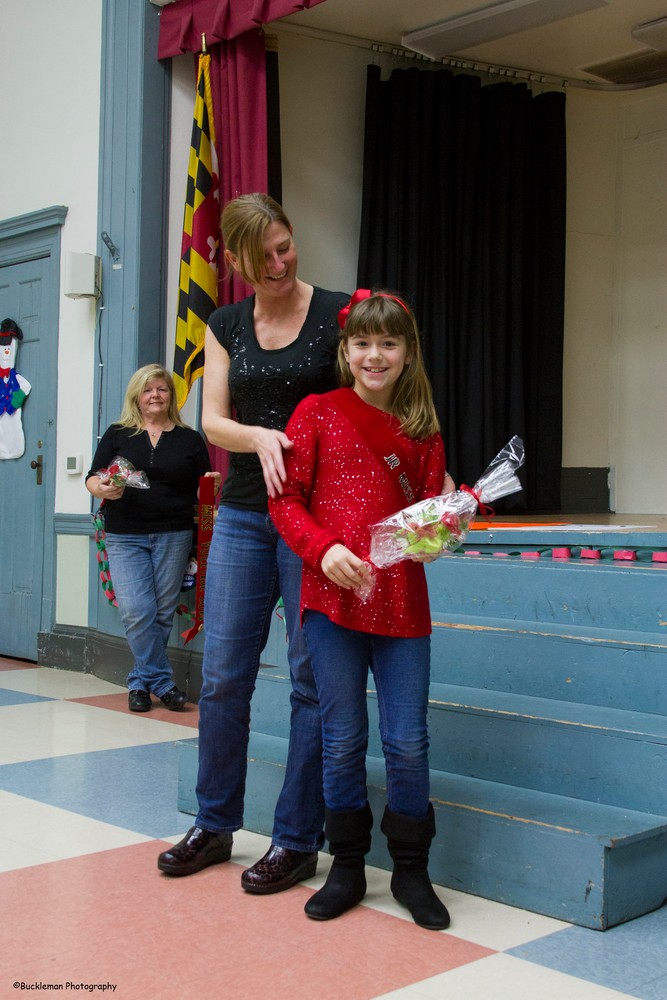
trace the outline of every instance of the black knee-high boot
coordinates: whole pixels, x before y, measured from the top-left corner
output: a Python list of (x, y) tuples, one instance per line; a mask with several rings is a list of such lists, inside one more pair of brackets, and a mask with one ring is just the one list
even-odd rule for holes
[(339, 811), (325, 810), (325, 834), (329, 842), (329, 849), (334, 859), (324, 886), (310, 898), (305, 907), (306, 914), (313, 919), (324, 920), (336, 918), (356, 905), (363, 899), (366, 891), (365, 866), (365, 856), (370, 849), (373, 818), (370, 807), (367, 803), (362, 809)]
[(418, 925), (428, 929), (441, 930), (449, 927), (450, 919), (447, 909), (434, 892), (428, 873), (429, 848), (435, 832), (435, 821), (432, 803), (429, 807), (426, 817), (419, 819), (392, 812), (386, 807), (380, 827), (387, 837), (389, 853), (394, 863), (391, 885), (392, 892), (397, 901), (407, 908)]

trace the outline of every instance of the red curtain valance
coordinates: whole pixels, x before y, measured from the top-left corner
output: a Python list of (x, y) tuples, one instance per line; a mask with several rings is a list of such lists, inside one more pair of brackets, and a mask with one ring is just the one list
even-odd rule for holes
[(200, 52), (202, 47), (202, 34), (205, 34), (207, 46), (226, 40), (231, 40), (252, 29), (298, 11), (316, 6), (325, 0), (177, 0), (161, 9), (158, 58), (163, 59), (189, 52)]

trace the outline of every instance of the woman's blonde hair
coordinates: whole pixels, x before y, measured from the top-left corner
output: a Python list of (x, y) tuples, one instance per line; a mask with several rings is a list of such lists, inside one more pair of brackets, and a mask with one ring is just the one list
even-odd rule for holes
[(390, 292), (375, 290), (367, 297), (352, 305), (346, 319), (344, 327), (341, 331), (337, 359), (340, 383), (343, 387), (353, 387), (354, 377), (345, 356), (347, 341), (352, 337), (382, 332), (392, 337), (402, 337), (405, 341), (410, 361), (405, 367), (395, 384), (391, 404), (391, 412), (400, 419), (402, 432), (413, 439), (422, 440), (439, 431), (440, 425), (433, 401), (431, 386), (424, 367), (419, 330), (414, 315), (406, 303), (399, 297)]
[(170, 400), (168, 414), (169, 420), (178, 426), (186, 426), (181, 418), (177, 404), (174, 383), (171, 373), (163, 367), (157, 364), (149, 364), (137, 370), (129, 380), (118, 425), (127, 428), (133, 428), (136, 434), (140, 433), (144, 430), (143, 419), (139, 407), (139, 400), (147, 385), (153, 379), (161, 379), (166, 383), (170, 393)]
[[(249, 284), (258, 283), (265, 265), (264, 248), (263, 240), (266, 228), (273, 222), (282, 223), (291, 233), (292, 227), (282, 207), (271, 196), (261, 193), (252, 193), (240, 196), (227, 203), (223, 210), (221, 220), (221, 230), (224, 248), (236, 257), (242, 278)], [(231, 264), (228, 269), (228, 276), (232, 269)]]

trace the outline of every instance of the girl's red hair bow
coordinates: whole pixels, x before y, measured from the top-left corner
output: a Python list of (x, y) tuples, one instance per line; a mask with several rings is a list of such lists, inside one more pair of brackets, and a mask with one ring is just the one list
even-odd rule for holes
[(382, 292), (374, 292), (369, 289), (357, 289), (353, 294), (348, 304), (341, 309), (338, 314), (338, 322), (341, 330), (344, 330), (351, 310), (358, 303), (375, 295), (393, 300), (397, 303), (409, 314), (409, 310), (405, 303), (398, 297), (388, 293)]
[(370, 298), (373, 293), (370, 289), (357, 289), (353, 294), (349, 302), (345, 306), (341, 308), (338, 314), (338, 323), (341, 330), (344, 330), (351, 309), (359, 302), (365, 299)]

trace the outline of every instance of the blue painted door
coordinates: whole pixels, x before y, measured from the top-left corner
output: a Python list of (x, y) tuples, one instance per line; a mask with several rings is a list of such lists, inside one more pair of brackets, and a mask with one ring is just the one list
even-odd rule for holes
[(45, 579), (45, 551), (52, 551), (53, 541), (54, 482), (57, 358), (57, 316), (47, 291), (55, 264), (50, 255), (36, 259), (0, 266), (0, 320), (11, 317), (23, 330), (23, 340), (19, 342), (15, 363), (16, 371), (30, 383), (31, 389), (22, 407), (22, 419), (25, 448), (22, 457), (0, 460), (0, 655), (36, 660), (40, 628), (49, 628), (53, 602), (51, 579)]

